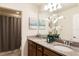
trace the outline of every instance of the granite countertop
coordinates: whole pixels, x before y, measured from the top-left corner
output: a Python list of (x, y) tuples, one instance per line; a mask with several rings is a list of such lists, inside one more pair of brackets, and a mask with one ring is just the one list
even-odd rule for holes
[[(57, 52), (58, 53), (63, 54), (61, 55), (72, 56), (79, 56), (79, 51), (76, 51), (79, 50), (79, 49), (78, 49), (76, 50), (72, 49), (74, 51), (70, 52), (67, 52), (66, 50), (66, 52), (59, 50), (53, 47), (56, 45), (63, 45), (63, 44), (58, 42), (48, 43), (47, 44), (46, 39), (37, 37), (31, 36), (26, 37), (29, 39), (27, 40), (30, 40), (45, 47), (53, 51), (53, 50)], [(73, 48), (75, 48), (74, 46)]]

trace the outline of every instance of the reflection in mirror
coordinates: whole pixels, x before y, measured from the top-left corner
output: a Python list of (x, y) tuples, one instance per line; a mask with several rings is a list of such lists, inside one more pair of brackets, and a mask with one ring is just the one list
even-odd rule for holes
[[(44, 3), (43, 4), (42, 3), (37, 5), (39, 5), (39, 13), (38, 14), (39, 19), (42, 19), (45, 20), (46, 23), (45, 24), (46, 26), (44, 30), (39, 30), (39, 33), (40, 35), (46, 35), (49, 34), (49, 31), (52, 31), (53, 32), (52, 30), (56, 28), (54, 27), (54, 23), (56, 23), (57, 27), (56, 29), (59, 28), (60, 30), (57, 30), (59, 34), (60, 33), (60, 37), (61, 37), (61, 39), (63, 39), (63, 40), (70, 40), (70, 41), (73, 40), (73, 41), (76, 41), (79, 42), (79, 39), (78, 38), (79, 36), (77, 35), (79, 33), (78, 31), (79, 29), (75, 29), (79, 27), (78, 25), (79, 24), (77, 20), (75, 20), (75, 19), (78, 19), (79, 18), (79, 16), (75, 16), (77, 14), (78, 15), (79, 14), (79, 10), (78, 9), (79, 9), (79, 4), (78, 3), (62, 3), (60, 4), (61, 5), (61, 8), (60, 9), (53, 10), (51, 12), (48, 10), (51, 9), (52, 6), (53, 4), (53, 3), (50, 3), (50, 6), (47, 6), (48, 4), (47, 3)], [(57, 19), (53, 22), (53, 19), (51, 23), (53, 22), (53, 24), (51, 25), (49, 24), (49, 18), (51, 18), (51, 16), (55, 18), (56, 17), (57, 18), (56, 15), (58, 15), (59, 18), (59, 20)], [(49, 27), (51, 27), (54, 28), (52, 30), (50, 30), (50, 28)], [(75, 24), (77, 24), (77, 26), (72, 23), (75, 22)], [(73, 38), (73, 36), (77, 36), (76, 38)], [(47, 8), (45, 11), (44, 7)], [(60, 18), (63, 18), (63, 19), (60, 19)], [(76, 31), (75, 33), (74, 31)], [(45, 6), (46, 6), (46, 7)], [(50, 7), (51, 6), (51, 7)], [(54, 6), (55, 7), (55, 6)], [(50, 8), (49, 8), (50, 7)], [(49, 8), (49, 9), (48, 9)], [(60, 16), (60, 17), (59, 16)], [(74, 20), (73, 19), (74, 19)], [(75, 20), (75, 21), (74, 21)], [(77, 22), (77, 23), (76, 22)], [(57, 24), (58, 24), (58, 25)], [(74, 30), (74, 31), (73, 31)], [(74, 34), (73, 34), (74, 33)]]

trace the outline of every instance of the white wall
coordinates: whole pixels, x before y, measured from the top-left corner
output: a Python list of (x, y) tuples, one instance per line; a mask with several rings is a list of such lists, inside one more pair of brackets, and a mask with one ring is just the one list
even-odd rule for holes
[[(1, 3), (0, 6), (3, 7), (4, 7), (8, 8), (22, 11), (22, 47), (21, 45), (22, 51), (22, 55), (27, 55), (27, 39), (28, 25), (28, 18), (29, 16), (33, 16), (37, 18), (38, 12), (38, 10), (36, 6), (32, 4), (28, 4), (18, 3)], [(33, 33), (30, 33), (34, 31), (29, 31), (29, 34), (28, 35), (32, 34)]]

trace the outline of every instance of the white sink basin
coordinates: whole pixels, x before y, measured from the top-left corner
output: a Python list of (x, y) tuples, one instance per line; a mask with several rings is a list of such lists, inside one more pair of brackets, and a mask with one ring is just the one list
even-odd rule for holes
[(70, 48), (63, 46), (54, 46), (55, 49), (60, 50), (64, 52), (72, 52), (74, 51)]

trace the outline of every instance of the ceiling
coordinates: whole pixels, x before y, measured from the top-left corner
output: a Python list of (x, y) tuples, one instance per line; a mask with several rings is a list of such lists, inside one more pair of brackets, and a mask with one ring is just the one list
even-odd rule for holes
[[(61, 9), (54, 11), (55, 12), (63, 11), (64, 10), (72, 8), (78, 6), (78, 3), (61, 3), (62, 7)], [(39, 9), (41, 11), (45, 11), (44, 8), (44, 6), (48, 3), (37, 3), (35, 4)], [(47, 12), (47, 11), (46, 10), (46, 12)]]

